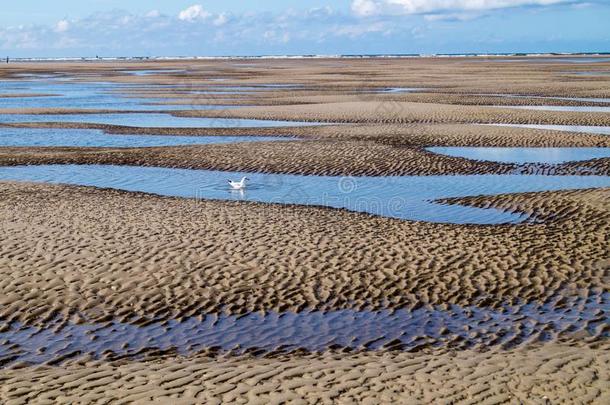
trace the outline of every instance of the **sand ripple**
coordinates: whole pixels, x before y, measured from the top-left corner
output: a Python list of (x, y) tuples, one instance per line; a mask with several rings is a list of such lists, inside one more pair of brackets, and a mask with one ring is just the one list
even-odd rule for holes
[(520, 345), (578, 335), (590, 341), (609, 337), (610, 294), (593, 292), (586, 297), (567, 297), (559, 295), (545, 304), (525, 303), (504, 306), (497, 310), (478, 307), (461, 307), (453, 305), (446, 309), (430, 307), (409, 310), (387, 311), (364, 311), (344, 310), (323, 312), (277, 313), (273, 312), (238, 315), (208, 314), (179, 320), (159, 321), (138, 319), (136, 324), (114, 321), (78, 324), (59, 318), (46, 322), (44, 327), (26, 327), (17, 323), (0, 323), (0, 364), (9, 365), (15, 362), (33, 364), (57, 364), (69, 358), (87, 355), (96, 358), (137, 358), (152, 351), (174, 351), (182, 355), (190, 355), (210, 349), (238, 354), (276, 354), (299, 350), (321, 352), (331, 349), (358, 350), (376, 350), (383, 349), (417, 351), (427, 348), (445, 347), (459, 349), (500, 345), (506, 349)]
[(373, 309), (411, 307), (427, 304), (472, 305), (484, 296), (483, 306), (499, 307), (502, 302), (545, 300), (561, 291), (578, 293), (584, 289), (607, 288), (609, 207), (607, 190), (538, 193), (467, 199), (462, 203), (483, 204), (531, 214), (546, 222), (522, 226), (482, 227), (407, 222), (315, 207), (294, 207), (249, 203), (184, 200), (76, 187), (3, 183), (0, 204), (0, 225), (10, 237), (0, 243), (0, 316), (6, 320), (40, 325), (62, 313), (66, 320), (83, 314), (93, 321), (104, 320), (110, 314), (117, 319), (186, 317), (226, 311), (235, 315), (262, 310), (279, 311), (313, 309)]
[(608, 345), (593, 346), (568, 342), (546, 344), (540, 347), (527, 346), (507, 351), (501, 350), (416, 353), (379, 353), (369, 352), (349, 354), (328, 352), (322, 355), (293, 355), (270, 358), (236, 357), (222, 358), (202, 356), (191, 358), (170, 357), (142, 362), (99, 362), (83, 360), (59, 367), (46, 367), (11, 370), (0, 370), (0, 401), (7, 403), (135, 403), (210, 404), (233, 403), (340, 403), (399, 403), (418, 404), (441, 403), (523, 403), (541, 405), (552, 403), (576, 403), (607, 404), (609, 399), (607, 385), (610, 360)]

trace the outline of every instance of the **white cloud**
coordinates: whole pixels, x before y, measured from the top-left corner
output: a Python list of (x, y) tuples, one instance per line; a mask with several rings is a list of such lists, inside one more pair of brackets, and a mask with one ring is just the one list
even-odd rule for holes
[(338, 36), (346, 36), (354, 39), (372, 33), (379, 33), (388, 34), (391, 32), (383, 22), (377, 22), (372, 24), (345, 25), (338, 28), (334, 30), (334, 34)]
[(319, 20), (321, 20), (326, 19), (335, 15), (335, 12), (332, 7), (328, 6), (324, 6), (326, 7), (315, 7), (310, 9), (303, 14), (308, 18), (315, 18)]
[(210, 17), (212, 15), (201, 6), (203, 5), (197, 4), (189, 7), (179, 13), (178, 18), (183, 21), (192, 22), (196, 20), (202, 20)]
[(475, 19), (481, 16), (480, 14), (471, 12), (466, 12), (464, 13), (449, 13), (429, 14), (423, 16), (426, 21), (467, 21)]
[(594, 4), (590, 2), (584, 2), (582, 3), (576, 3), (572, 5), (573, 8), (580, 9), (587, 8), (593, 6)]
[(68, 31), (68, 30), (70, 27), (70, 25), (68, 21), (64, 19), (57, 22), (54, 28), (54, 31), (58, 33), (62, 33)]
[(378, 13), (380, 8), (380, 3), (370, 0), (353, 0), (351, 6), (352, 11), (359, 16), (370, 16)]
[(368, 16), (376, 14), (423, 14), (456, 11), (478, 11), (527, 6), (545, 6), (563, 3), (575, 3), (575, 0), (352, 0), (352, 11), (359, 16)]
[(228, 17), (226, 13), (221, 13), (214, 19), (213, 24), (213, 25), (217, 26), (221, 26), (226, 24), (228, 21)]
[(285, 44), (289, 42), (291, 37), (289, 33), (287, 32), (279, 32), (275, 30), (268, 30), (263, 33), (263, 38), (268, 41)]
[[(504, 51), (502, 47), (496, 44), (497, 38), (521, 42), (521, 30), (503, 29), (508, 33), (493, 35), (496, 27), (472, 26), (481, 28), (481, 35), (473, 35), (473, 39), (461, 31), (463, 24), (442, 24), (442, 31), (432, 29), (442, 21), (460, 21), (486, 15), (494, 8), (519, 5), (523, 6), (562, 3), (571, 6), (585, 3), (574, 0), (495, 0), (489, 1), (427, 0), (354, 0), (352, 12), (343, 12), (327, 7), (278, 11), (218, 12), (207, 12), (198, 2), (205, 5), (204, 0), (190, 0), (193, 5), (171, 15), (156, 11), (136, 13), (115, 9), (78, 18), (74, 17), (47, 25), (0, 26), (0, 52), (15, 55), (88, 55), (98, 53), (120, 55), (231, 54), (265, 53), (329, 53), (446, 51), (452, 49), (477, 51), (481, 49)], [(593, 27), (583, 34), (583, 49), (587, 49), (588, 43), (603, 44), (598, 32), (605, 32), (603, 22), (589, 18)], [(547, 41), (549, 50), (572, 46), (562, 35)], [(528, 49), (538, 49), (543, 38), (530, 27), (526, 27), (532, 34), (532, 40), (522, 46)], [(602, 0), (587, 0), (595, 4), (577, 21), (580, 25), (594, 12)], [(550, 24), (553, 17), (541, 12), (537, 16), (545, 24)], [(414, 17), (398, 18), (414, 12)]]

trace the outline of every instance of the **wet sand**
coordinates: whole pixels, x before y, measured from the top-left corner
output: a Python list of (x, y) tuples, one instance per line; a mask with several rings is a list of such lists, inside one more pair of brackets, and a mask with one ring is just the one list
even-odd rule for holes
[(111, 402), (193, 404), (250, 403), (401, 403), (418, 404), (441, 403), (523, 403), (544, 405), (550, 403), (607, 403), (609, 399), (607, 386), (610, 357), (607, 344), (595, 346), (566, 342), (509, 350), (414, 353), (358, 353), (354, 354), (328, 353), (320, 355), (295, 355), (272, 358), (198, 356), (191, 358), (164, 357), (144, 362), (104, 362), (83, 360), (61, 367), (47, 367), (0, 371), (0, 400), (10, 403), (19, 401), (77, 403)]
[(579, 294), (594, 289), (606, 289), (609, 215), (608, 190), (552, 192), (462, 199), (473, 205), (492, 205), (526, 213), (545, 222), (516, 226), (462, 226), (403, 221), (323, 208), (167, 198), (134, 193), (78, 187), (3, 183), (0, 205), (3, 231), (12, 237), (2, 242), (2, 312), (0, 318), (38, 325), (61, 313), (65, 318), (85, 316), (95, 321), (111, 314), (126, 321), (134, 317), (184, 317), (213, 312), (242, 313), (269, 310), (397, 308), (434, 304), (478, 305), (482, 299), (486, 306), (496, 307), (515, 301), (546, 300), (557, 294)]
[[(109, 190), (3, 183), (0, 204), (3, 232), (12, 237), (2, 242), (2, 318), (11, 325), (16, 322), (59, 330), (71, 323), (85, 325), (116, 320), (137, 326), (150, 324), (150, 319), (183, 321), (203, 313), (249, 314), (258, 311), (284, 311), (403, 308), (409, 311), (433, 304), (442, 309), (452, 304), (502, 309), (508, 302), (518, 307), (533, 302), (552, 302), (555, 308), (570, 308), (568, 296), (589, 297), (607, 289), (610, 190), (559, 192), (462, 199), (458, 202), (527, 212), (540, 223), (516, 226), (464, 226), (406, 222), (328, 209), (172, 199)], [(69, 402), (103, 399), (196, 403), (245, 399), (265, 402), (282, 399), (363, 401), (367, 396), (382, 401), (431, 402), (449, 400), (547, 403), (543, 399), (603, 403), (607, 397), (607, 327), (604, 308), (581, 328), (569, 327), (549, 342), (544, 333), (532, 335), (523, 345), (494, 346), (493, 340), (503, 341), (501, 333), (493, 332), (474, 348), (447, 333), (448, 349), (434, 349), (432, 340), (424, 339), (407, 353), (400, 348), (350, 353), (340, 347), (314, 354), (291, 349), (288, 353), (253, 350), (247, 357), (223, 351), (183, 357), (155, 345), (119, 361), (110, 351), (101, 359), (83, 352), (70, 352), (44, 364), (17, 364), (10, 353), (0, 356), (5, 368), (0, 373), (0, 399)], [(124, 333), (116, 344), (128, 348), (135, 340)], [(39, 340), (39, 353), (45, 353), (49, 340)], [(73, 341), (67, 334), (64, 345)]]
[[(520, 173), (590, 174), (607, 175), (610, 171), (610, 159), (604, 158), (583, 162), (548, 165), (525, 165), (501, 164), (435, 154), (424, 149), (429, 146), (554, 147), (610, 147), (610, 136), (531, 129), (470, 125), (369, 125), (292, 128), (223, 128), (201, 129), (169, 128), (133, 128), (65, 123), (52, 125), (32, 124), (25, 127), (78, 128), (101, 129), (111, 134), (153, 134), (190, 136), (243, 135), (297, 137), (297, 139), (280, 142), (260, 142), (254, 148), (246, 142), (242, 144), (120, 149), (102, 148), (22, 148), (10, 147), (0, 148), (0, 165), (8, 166), (31, 164), (99, 164), (155, 166), (163, 167), (294, 174), (327, 175), (372, 175), (504, 174), (516, 171)], [(20, 127), (11, 123), (10, 127)]]
[[(443, 203), (497, 208), (528, 215), (525, 224), (485, 226), (438, 224), (390, 219), (328, 208), (173, 198), (83, 187), (2, 182), (0, 190), (0, 288), (0, 403), (69, 403), (116, 402), (153, 403), (284, 403), (605, 403), (609, 402), (608, 290), (610, 215), (610, 189), (582, 190), (446, 199)], [(475, 125), (483, 123), (574, 125), (610, 125), (609, 113), (517, 110), (495, 106), (533, 105), (600, 106), (600, 102), (539, 97), (610, 98), (610, 78), (565, 73), (609, 68), (610, 63), (498, 62), (481, 58), (419, 59), (116, 62), (11, 64), (0, 69), (0, 77), (23, 81), (13, 74), (51, 74), (78, 80), (138, 84), (128, 94), (165, 98), (168, 104), (185, 105), (185, 111), (173, 115), (328, 122), (335, 125), (289, 128), (139, 128), (82, 123), (11, 123), (10, 127), (95, 128), (114, 134), (205, 135), (267, 135), (299, 137), (281, 142), (148, 148), (0, 148), (0, 165), (67, 163), (153, 166), (275, 173), (334, 175), (567, 174), (610, 175), (610, 158), (555, 164), (500, 164), (434, 154), (424, 149), (431, 146), (540, 147), (610, 147), (610, 136), (531, 129)], [(270, 319), (273, 347), (250, 338), (250, 345), (214, 347), (216, 336), (196, 346), (188, 335), (214, 314), (248, 326), (231, 333), (243, 338), (253, 334), (251, 319)], [(424, 313), (422, 319), (450, 319), (451, 325), (424, 322), (421, 332), (388, 329), (336, 330), (335, 312), (345, 310), (359, 315), (382, 310), (402, 316)], [(289, 314), (312, 312), (332, 317), (313, 324), (311, 347), (281, 346), (300, 335)], [(38, 109), (1, 111), (72, 114), (80, 110)], [(463, 307), (497, 315), (468, 315), (458, 331)], [(171, 324), (185, 327), (185, 338), (170, 340)], [(243, 106), (239, 109), (197, 110), (202, 104)], [(125, 74), (125, 70), (170, 70), (146, 75)], [(78, 338), (85, 346), (75, 346), (79, 327), (97, 329)], [(417, 92), (393, 93), (382, 90), (395, 87), (416, 88)], [(530, 98), (497, 97), (486, 94), (519, 94)], [(58, 339), (52, 345), (42, 337), (50, 334)], [(213, 85), (216, 94), (197, 93)], [(222, 89), (247, 86), (245, 91)], [(507, 316), (510, 328), (500, 327)]]
[(216, 117), (287, 120), (338, 123), (377, 123), (381, 124), (392, 123), (404, 124), (415, 123), (468, 123), (477, 124), (488, 123), (539, 124), (550, 124), (591, 125), (602, 126), (610, 124), (610, 114), (594, 112), (577, 112), (533, 111), (496, 107), (461, 106), (426, 103), (400, 102), (391, 102), (392, 110), (385, 114), (379, 110), (379, 101), (360, 101), (358, 102), (342, 102), (318, 104), (254, 107), (245, 107), (235, 110), (218, 111), (214, 110), (203, 111), (175, 112), (176, 116), (195, 117)]

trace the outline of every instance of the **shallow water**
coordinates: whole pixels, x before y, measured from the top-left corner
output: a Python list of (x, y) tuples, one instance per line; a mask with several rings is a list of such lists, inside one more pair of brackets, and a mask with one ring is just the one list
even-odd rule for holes
[[(518, 223), (527, 219), (523, 215), (498, 210), (434, 203), (437, 199), (480, 195), (602, 187), (610, 187), (610, 177), (600, 176), (533, 176), (511, 175), (430, 176), (374, 177), (342, 177), (285, 175), (124, 166), (85, 165), (49, 165), (41, 166), (0, 167), (0, 180), (26, 181), (71, 184), (159, 194), (178, 197), (261, 202), (285, 204), (314, 205), (346, 209), (394, 218), (442, 223), (478, 224)], [(244, 176), (250, 177), (249, 187), (243, 192), (229, 190), (227, 180), (237, 180)]]
[(583, 76), (595, 76), (593, 77), (602, 76), (606, 76), (610, 75), (610, 72), (606, 71), (580, 71), (578, 72), (566, 72), (569, 74)]
[(297, 89), (305, 87), (301, 84), (279, 83), (261, 83), (263, 84), (258, 84), (250, 86), (223, 86), (222, 88), (229, 90), (247, 90), (278, 89)]
[(563, 334), (585, 331), (593, 337), (603, 338), (609, 335), (602, 327), (608, 322), (609, 298), (607, 294), (565, 298), (558, 306), (558, 299), (542, 304), (505, 305), (499, 310), (473, 306), (467, 307), (451, 306), (447, 309), (426, 307), (413, 310), (381, 311), (340, 310), (321, 312), (252, 313), (244, 315), (209, 314), (181, 320), (151, 322), (143, 326), (118, 322), (76, 324), (57, 320), (42, 328), (25, 327), (17, 323), (0, 325), (7, 329), (0, 333), (0, 363), (23, 362), (38, 364), (80, 354), (89, 354), (97, 358), (111, 355), (135, 357), (150, 349), (174, 350), (183, 355), (193, 354), (205, 349), (216, 348), (221, 351), (233, 350), (237, 354), (255, 350), (260, 354), (276, 351), (288, 351), (300, 348), (317, 352), (335, 348), (377, 350), (390, 347), (395, 350), (414, 350), (422, 346), (467, 348), (478, 345), (490, 346), (501, 345), (508, 348), (531, 342), (551, 340)]
[(70, 122), (77, 123), (105, 124), (110, 125), (153, 128), (158, 127), (191, 128), (265, 127), (315, 126), (321, 124), (306, 122), (265, 120), (247, 119), (215, 118), (180, 117), (162, 113), (105, 113), (100, 114), (6, 114), (0, 115), (0, 123)]
[(501, 62), (517, 62), (540, 63), (595, 63), (610, 62), (610, 58), (598, 57), (572, 57), (568, 58), (562, 57), (523, 57), (525, 58), (505, 59), (486, 59), (486, 61)]
[[(144, 86), (127, 85), (110, 83), (75, 82), (42, 81), (40, 82), (13, 82), (9, 85), (6, 81), (0, 88), (0, 94), (43, 94), (45, 96), (0, 98), (0, 108), (56, 108), (79, 109), (127, 110), (136, 111), (152, 111), (193, 109), (193, 107), (185, 106), (175, 106), (155, 105), (155, 103), (161, 103), (168, 100), (163, 98), (149, 98), (143, 97), (139, 98), (121, 94), (120, 91), (126, 91), (140, 88)], [(227, 109), (234, 108), (229, 106), (201, 105), (196, 109)], [(148, 90), (154, 90), (157, 86), (152, 85), (144, 87)], [(4, 118), (0, 116), (0, 121)]]
[(178, 84), (150, 85), (140, 90), (140, 93), (144, 92), (153, 93), (160, 91), (172, 91), (167, 97), (179, 97), (181, 94), (186, 96), (195, 94), (214, 95), (237, 95), (246, 94), (252, 92), (271, 91), (277, 89), (301, 89), (305, 86), (297, 84), (292, 85), (288, 84), (267, 84), (245, 85), (235, 85), (231, 84), (225, 85), (209, 85), (193, 83)]
[(610, 112), (610, 106), (535, 106), (493, 106), (499, 108), (504, 108), (521, 109), (528, 110), (551, 111), (577, 112)]
[(124, 70), (119, 72), (123, 73), (138, 76), (144, 76), (160, 74), (186, 73), (186, 70), (182, 69), (149, 69), (145, 70)]
[(435, 153), (456, 157), (461, 157), (470, 159), (519, 164), (532, 163), (558, 164), (573, 161), (579, 161), (610, 157), (610, 148), (534, 148), (512, 147), (430, 147), (425, 150)]
[(593, 134), (610, 135), (610, 126), (589, 126), (567, 125), (552, 125), (530, 124), (483, 124), (486, 125), (497, 126), (512, 127), (523, 128), (538, 129), (560, 131), (565, 131), (587, 133)]
[(610, 98), (601, 98), (581, 97), (549, 97), (547, 98), (552, 98), (560, 100), (577, 101), (583, 102), (604, 103), (610, 103)]
[[(521, 95), (513, 94), (489, 93), (476, 93), (475, 96), (489, 96), (493, 97), (514, 98), (526, 98), (530, 99), (555, 100), (578, 101), (580, 102), (603, 103), (610, 103), (610, 98), (602, 98), (580, 97), (572, 97), (550, 96)], [(495, 106), (497, 107), (504, 108), (504, 106)]]
[(364, 93), (404, 93), (422, 91), (426, 89), (422, 88), (415, 88), (393, 87), (389, 87), (391, 88), (387, 88), (371, 89), (363, 90)]
[(287, 140), (292, 138), (278, 137), (250, 136), (188, 136), (120, 135), (106, 134), (102, 130), (72, 129), (28, 128), (0, 128), (0, 147), (101, 147), (124, 148), (173, 146), (186, 145), (220, 144), (227, 143), (272, 141)]
[(56, 78), (61, 77), (61, 74), (53, 73), (19, 73), (12, 75), (12, 77), (17, 78), (33, 79), (38, 80), (43, 80)]
[(389, 88), (382, 90), (382, 92), (389, 93), (398, 93), (413, 92), (425, 90), (426, 89), (418, 88), (408, 88), (396, 87), (394, 88)]

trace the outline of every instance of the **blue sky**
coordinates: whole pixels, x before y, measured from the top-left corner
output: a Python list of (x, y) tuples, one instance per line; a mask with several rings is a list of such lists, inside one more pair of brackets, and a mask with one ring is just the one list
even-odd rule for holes
[(311, 0), (278, 0), (258, 1), (236, 0), (210, 1), (188, 0), (61, 0), (49, 1), (21, 0), (17, 2), (6, 2), (0, 15), (0, 53), (15, 57), (34, 56), (146, 56), (213, 55), (413, 53), (519, 52), (585, 52), (610, 51), (610, 0), (579, 1), (575, 0), (341, 0), (335, 1)]

